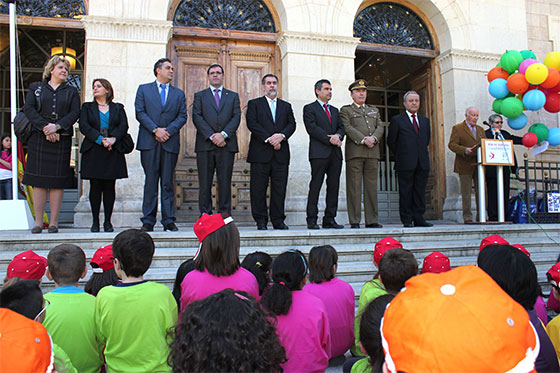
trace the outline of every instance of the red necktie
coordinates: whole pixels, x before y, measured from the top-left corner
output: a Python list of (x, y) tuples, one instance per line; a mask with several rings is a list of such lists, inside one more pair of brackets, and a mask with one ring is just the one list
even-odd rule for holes
[(417, 134), (419, 132), (419, 128), (418, 123), (416, 119), (416, 115), (414, 114), (412, 114), (412, 116), (414, 128)]
[(329, 123), (332, 123), (331, 115), (329, 111), (328, 106), (327, 104), (324, 104), (325, 111), (327, 116), (329, 120)]

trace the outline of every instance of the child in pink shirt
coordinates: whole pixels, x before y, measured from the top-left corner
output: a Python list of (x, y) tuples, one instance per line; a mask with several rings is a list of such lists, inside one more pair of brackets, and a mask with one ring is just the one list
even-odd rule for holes
[(301, 290), (307, 279), (307, 262), (303, 254), (297, 250), (291, 250), (278, 256), (272, 266), (272, 286), (266, 290), (261, 300), (262, 307), (276, 319), (276, 331), (285, 350), (288, 361), (282, 365), (284, 372), (310, 372), (325, 371), (328, 366), (331, 347), (328, 316), (323, 303), (320, 299), (309, 293)]
[(0, 200), (7, 200), (12, 199), (12, 164), (11, 143), (11, 139), (10, 134), (3, 134), (1, 138), (0, 168)]
[(199, 251), (195, 257), (195, 269), (186, 275), (181, 285), (180, 309), (182, 313), (189, 304), (195, 301), (203, 299), (212, 294), (228, 288), (233, 290), (244, 291), (256, 298), (260, 295), (256, 278), (248, 271), (240, 266), (239, 256), (240, 244), (239, 232), (231, 217), (218, 214), (211, 215), (203, 214), (194, 226), (194, 231), (198, 238), (200, 243)]
[(325, 306), (330, 327), (331, 345), (331, 351), (330, 358), (341, 356), (348, 350), (353, 343), (354, 339), (354, 332), (353, 327), (355, 303), (355, 296), (353, 288), (347, 283), (335, 277), (338, 257), (336, 250), (330, 245), (312, 247), (309, 256), (309, 283), (304, 287), (303, 291), (314, 295), (323, 301)]

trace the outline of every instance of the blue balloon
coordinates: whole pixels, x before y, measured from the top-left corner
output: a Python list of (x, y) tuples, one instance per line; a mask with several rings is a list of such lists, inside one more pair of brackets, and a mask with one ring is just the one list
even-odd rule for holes
[(508, 95), (509, 91), (507, 87), (507, 83), (506, 79), (498, 78), (489, 83), (489, 92), (494, 98), (499, 99), (506, 97)]
[(539, 110), (543, 107), (546, 102), (546, 95), (541, 91), (536, 89), (526, 92), (523, 97), (523, 103), (525, 107), (529, 110), (534, 111)]
[(551, 146), (556, 146), (560, 145), (560, 128), (553, 127), (555, 128), (549, 128), (549, 135), (547, 139), (547, 140)]
[(526, 115), (523, 112), (522, 114), (515, 118), (508, 118), (508, 123), (510, 127), (511, 128), (515, 130), (519, 130), (524, 128), (526, 125), (528, 120)]

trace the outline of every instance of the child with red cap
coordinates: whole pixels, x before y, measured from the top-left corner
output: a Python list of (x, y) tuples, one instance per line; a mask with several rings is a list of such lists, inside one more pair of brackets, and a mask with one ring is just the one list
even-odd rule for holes
[(494, 234), (483, 238), (480, 244), (480, 250), (489, 245), (509, 245), (509, 242), (504, 239), (504, 238), (497, 234)]
[(41, 256), (30, 250), (29, 250), (16, 255), (9, 264), (4, 282), (16, 277), (26, 280), (33, 279), (41, 281), (42, 278), (46, 271), (47, 264), (47, 260), (45, 257)]
[[(556, 300), (560, 301), (560, 262), (552, 266), (548, 272), (546, 273), (547, 279), (551, 286), (551, 294)], [(546, 330), (553, 344), (560, 361), (560, 316), (556, 316), (555, 318), (550, 321), (546, 327)]]
[(384, 370), (392, 373), (401, 372), (521, 372), (535, 372), (535, 360), (539, 352), (539, 340), (525, 309), (504, 292), (496, 282), (481, 269), (475, 266), (462, 266), (440, 274), (429, 273), (414, 277), (407, 281), (404, 289), (389, 303), (381, 323), (382, 344), (385, 351), (385, 363)]
[[(386, 290), (379, 278), (379, 274), (376, 273), (373, 278), (365, 283), (362, 288), (360, 293), (358, 309), (354, 323), (354, 329), (355, 337), (354, 344), (351, 348), (351, 351), (354, 356), (365, 356), (360, 347), (359, 331), (360, 327), (360, 318), (366, 306), (373, 300), (382, 295), (387, 294)], [(393, 238), (389, 236), (382, 239), (375, 244), (373, 255), (373, 265), (377, 268), (383, 255), (389, 250), (403, 247), (401, 243)]]
[(228, 288), (240, 291), (244, 291), (255, 298), (259, 298), (259, 289), (257, 281), (253, 274), (240, 266), (239, 254), (240, 248), (240, 235), (232, 217), (220, 214), (209, 215), (204, 213), (194, 225), (194, 231), (200, 241), (199, 250), (195, 257), (195, 269), (186, 275), (181, 285), (181, 296), (180, 303), (181, 313), (191, 303)]
[(430, 254), (424, 258), (422, 268), (422, 273), (442, 273), (451, 270), (450, 261), (448, 257), (442, 253), (437, 251)]
[(114, 269), (112, 249), (112, 245), (110, 244), (97, 250), (94, 254), (90, 262), (93, 271), (92, 275), (85, 285), (84, 291), (96, 297), (101, 289), (106, 286), (115, 285), (119, 283), (119, 280)]

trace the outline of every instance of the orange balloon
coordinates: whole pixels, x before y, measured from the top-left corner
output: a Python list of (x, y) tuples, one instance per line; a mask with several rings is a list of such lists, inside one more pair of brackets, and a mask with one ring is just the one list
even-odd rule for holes
[(556, 86), (560, 81), (560, 72), (557, 70), (553, 68), (548, 68), (549, 73), (547, 78), (544, 82), (540, 84), (541, 87), (546, 88), (552, 88)]
[(524, 75), (519, 73), (513, 73), (507, 80), (507, 87), (510, 92), (516, 94), (524, 93), (529, 88), (529, 84), (526, 79)]
[(493, 68), (488, 72), (487, 78), (489, 82), (493, 81), (494, 79), (501, 78), (507, 80), (509, 75), (509, 73), (501, 67), (497, 66)]

